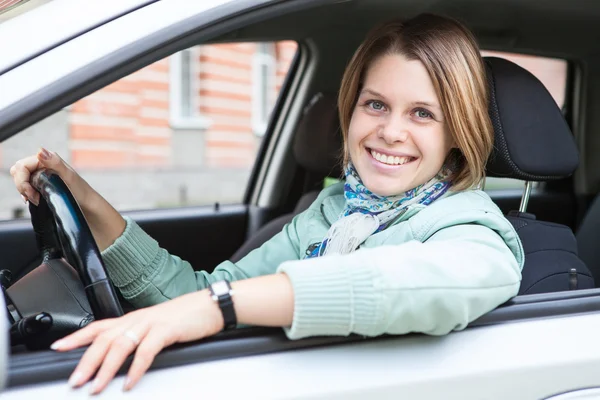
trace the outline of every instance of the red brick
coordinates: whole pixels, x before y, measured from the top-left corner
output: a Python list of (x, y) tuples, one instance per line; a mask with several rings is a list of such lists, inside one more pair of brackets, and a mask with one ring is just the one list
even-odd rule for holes
[(216, 124), (212, 125), (211, 125), (210, 129), (212, 132), (223, 131), (244, 132), (249, 132), (251, 131), (250, 127), (241, 126), (237, 125)]
[[(228, 99), (242, 100), (251, 101), (251, 95), (242, 94), (226, 92), (214, 90), (201, 89), (198, 94), (208, 99), (211, 97), (221, 98)], [(209, 102), (209, 100), (206, 101)]]
[(135, 137), (134, 129), (129, 128), (101, 126), (83, 125), (73, 124), (70, 128), (70, 139), (89, 140), (125, 141), (132, 141)]
[(136, 117), (139, 115), (140, 109), (138, 105), (121, 104), (110, 102), (99, 101), (90, 98), (86, 99), (82, 99), (74, 104), (73, 112), (85, 114), (109, 116), (128, 117)]
[(121, 79), (107, 86), (100, 90), (106, 90), (118, 92), (131, 93), (138, 93), (141, 89), (145, 88), (144, 86), (139, 84), (139, 82), (135, 81), (130, 81), (125, 79)]
[(225, 58), (218, 57), (206, 55), (200, 55), (200, 62), (211, 62), (222, 65), (241, 69), (248, 70), (252, 69), (251, 63), (240, 62)]
[(227, 149), (225, 148), (240, 149), (254, 149), (254, 143), (244, 142), (225, 141), (221, 141), (211, 140), (212, 141), (208, 141), (205, 143), (212, 148)]
[(142, 107), (147, 107), (163, 109), (169, 110), (169, 102), (167, 101), (158, 100), (143, 98), (140, 105)]
[(140, 117), (139, 119), (139, 123), (144, 126), (166, 127), (169, 127), (169, 122), (167, 119), (159, 118)]
[(224, 44), (219, 44), (211, 45), (211, 47), (219, 49), (224, 49), (247, 54), (254, 54), (256, 45), (252, 43), (228, 43)]
[(170, 147), (170, 138), (168, 137), (143, 136), (142, 136), (137, 136), (136, 139), (136, 143), (146, 145), (148, 145), (163, 146), (167, 148)]
[(214, 107), (208, 106), (201, 106), (199, 111), (203, 114), (211, 114), (224, 115), (244, 117), (251, 117), (251, 110), (244, 110), (224, 108)]
[(71, 164), (76, 168), (95, 168), (104, 169), (134, 165), (134, 161), (132, 155), (122, 150), (91, 150), (73, 150), (71, 154)]
[(160, 82), (148, 80), (141, 80), (137, 82), (141, 90), (142, 89), (152, 90), (165, 91), (169, 91), (169, 83), (167, 82)]
[(208, 80), (228, 82), (238, 83), (251, 85), (252, 82), (249, 73), (247, 78), (236, 78), (225, 75), (218, 74), (214, 73), (205, 72), (201, 72), (198, 77), (202, 80)]

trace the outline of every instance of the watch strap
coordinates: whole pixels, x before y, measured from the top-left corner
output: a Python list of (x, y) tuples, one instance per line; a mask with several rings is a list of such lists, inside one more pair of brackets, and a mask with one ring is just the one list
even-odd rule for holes
[(232, 290), (229, 281), (224, 281), (229, 289), (228, 293), (221, 294), (217, 296), (214, 291), (212, 285), (209, 286), (209, 289), (213, 298), (216, 297), (216, 301), (221, 311), (223, 317), (224, 323), (224, 330), (234, 329), (237, 325), (237, 319), (235, 311), (234, 306), (232, 295)]

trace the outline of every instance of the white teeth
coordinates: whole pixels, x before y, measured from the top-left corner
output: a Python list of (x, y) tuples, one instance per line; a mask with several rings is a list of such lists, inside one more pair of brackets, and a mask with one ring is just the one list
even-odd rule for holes
[(385, 154), (381, 154), (373, 150), (371, 150), (371, 155), (377, 160), (383, 163), (390, 165), (402, 165), (410, 161), (411, 157), (385, 156)]

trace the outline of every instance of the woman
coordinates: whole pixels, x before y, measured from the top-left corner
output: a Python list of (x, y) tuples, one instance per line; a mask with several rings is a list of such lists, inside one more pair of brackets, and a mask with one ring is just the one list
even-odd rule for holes
[[(98, 393), (107, 385), (129, 354), (136, 352), (123, 389), (128, 390), (136, 384), (161, 349), (171, 344), (208, 337), (235, 323), (282, 327), (291, 339), (315, 335), (346, 335), (353, 333), (370, 336), (414, 332), (441, 335), (461, 328), (518, 293), (524, 254), (516, 232), (485, 193), (475, 189), (484, 177), (485, 164), (492, 148), (493, 134), (487, 111), (487, 90), (482, 60), (472, 34), (455, 20), (424, 14), (403, 24), (394, 20), (373, 30), (359, 47), (343, 75), (338, 102), (344, 145), (345, 182), (326, 188), (308, 210), (300, 214), (276, 236), (235, 264), (225, 260), (210, 274), (204, 271), (195, 272), (188, 263), (164, 251), (130, 219), (123, 218), (56, 154), (43, 149), (38, 154), (19, 161), (11, 170), (17, 187), (25, 199), (37, 204), (40, 195), (28, 184), (30, 174), (38, 168), (54, 169), (68, 184), (83, 210), (116, 288), (139, 309), (120, 318), (98, 321), (52, 345), (53, 350), (64, 351), (91, 344), (70, 379), (71, 386), (81, 386), (98, 371), (90, 392)], [(232, 296), (233, 308), (212, 299), (211, 291), (222, 292), (222, 303)]]

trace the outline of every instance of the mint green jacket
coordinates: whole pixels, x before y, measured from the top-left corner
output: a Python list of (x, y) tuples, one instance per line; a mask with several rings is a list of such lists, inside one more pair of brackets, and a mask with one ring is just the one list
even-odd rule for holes
[(518, 294), (524, 257), (522, 246), (514, 229), (486, 193), (476, 190), (450, 192), (430, 205), (413, 205), (388, 228), (369, 237), (356, 252), (345, 255), (332, 255), (302, 260), (309, 246), (322, 240), (333, 222), (339, 217), (344, 207), (343, 184), (339, 183), (323, 190), (309, 209), (298, 215), (277, 235), (236, 263), (225, 261), (218, 265), (213, 272), (195, 271), (190, 264), (164, 250), (129, 217), (125, 231), (102, 255), (111, 278), (118, 290), (136, 307), (150, 306), (184, 294), (206, 288), (211, 283), (224, 278), (233, 281), (274, 273), (287, 273), (294, 290), (294, 313), (292, 326), (284, 329), (291, 339), (317, 335), (346, 335), (353, 333), (369, 336), (415, 332), (438, 335), (462, 329), (470, 322)]

